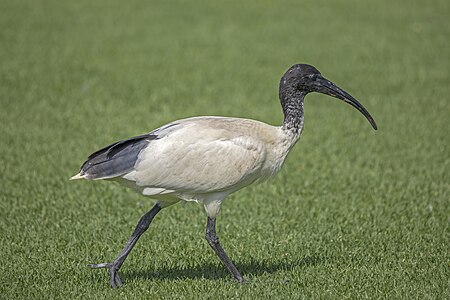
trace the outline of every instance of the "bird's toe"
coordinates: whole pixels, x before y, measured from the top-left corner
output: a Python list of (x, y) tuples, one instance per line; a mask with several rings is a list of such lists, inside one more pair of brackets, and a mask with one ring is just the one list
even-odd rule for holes
[(243, 284), (247, 283), (247, 279), (246, 281), (242, 276), (237, 276), (239, 277), (234, 277), (235, 281), (241, 284)]
[(111, 265), (111, 263), (100, 263), (98, 264), (89, 264), (86, 266), (93, 268), (109, 268)]
[(111, 263), (107, 263), (91, 264), (86, 265), (88, 266), (95, 269), (100, 268), (107, 268), (110, 278), (110, 284), (112, 288), (117, 288), (121, 286), (123, 284), (119, 274), (119, 269), (115, 263)]
[(110, 284), (112, 288), (117, 288), (121, 286), (123, 284), (117, 269), (116, 269), (112, 267), (112, 268), (109, 269), (110, 279)]

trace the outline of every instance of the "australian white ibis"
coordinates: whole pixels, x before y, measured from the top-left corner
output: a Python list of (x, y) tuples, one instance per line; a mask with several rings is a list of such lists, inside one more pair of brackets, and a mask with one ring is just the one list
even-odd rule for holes
[(279, 89), (279, 95), (285, 119), (280, 127), (249, 119), (205, 116), (178, 120), (163, 126), (148, 133), (113, 143), (91, 154), (81, 167), (81, 171), (70, 179), (84, 179), (95, 180), (104, 179), (116, 181), (135, 190), (142, 195), (158, 200), (152, 209), (142, 216), (130, 238), (116, 259), (110, 263), (90, 264), (91, 268), (108, 268), (111, 287), (117, 287), (122, 284), (118, 271), (140, 237), (148, 228), (154, 217), (160, 210), (180, 201), (195, 201), (203, 204), (207, 215), (206, 240), (237, 282), (243, 282), (243, 278), (221, 246), (215, 230), (216, 218), (223, 200), (230, 194), (254, 182), (264, 180), (274, 175), (280, 170), (287, 155), (299, 138), (304, 124), (304, 97), (311, 92), (318, 92), (335, 97), (353, 106), (365, 116), (376, 131), (377, 125), (367, 110), (353, 97), (330, 81), (324, 78), (315, 67), (305, 64), (296, 64), (288, 69), (281, 79)]

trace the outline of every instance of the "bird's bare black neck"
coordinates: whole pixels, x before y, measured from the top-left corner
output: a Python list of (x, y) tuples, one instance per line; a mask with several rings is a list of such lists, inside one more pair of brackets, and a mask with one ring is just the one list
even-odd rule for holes
[(304, 97), (306, 96), (306, 92), (297, 90), (287, 91), (286, 90), (280, 93), (280, 99), (282, 107), (284, 114), (284, 120), (282, 128), (285, 130), (289, 130), (295, 134), (298, 134), (301, 130), (303, 126), (304, 114), (303, 106), (304, 104)]

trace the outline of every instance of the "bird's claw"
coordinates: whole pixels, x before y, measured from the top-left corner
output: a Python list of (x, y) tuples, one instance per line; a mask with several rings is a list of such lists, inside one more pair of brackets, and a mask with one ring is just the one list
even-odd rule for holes
[(107, 268), (110, 276), (110, 284), (112, 288), (117, 288), (121, 286), (122, 285), (122, 281), (118, 272), (119, 268), (118, 269), (114, 263), (100, 263), (98, 264), (88, 264), (89, 267), (94, 268)]

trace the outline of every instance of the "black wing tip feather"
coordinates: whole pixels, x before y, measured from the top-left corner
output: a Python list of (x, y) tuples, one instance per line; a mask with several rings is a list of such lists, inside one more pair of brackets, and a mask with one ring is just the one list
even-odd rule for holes
[(157, 135), (149, 133), (147, 134), (137, 136), (124, 140), (119, 141), (104, 147), (92, 153), (82, 165), (80, 169), (80, 175), (88, 179), (109, 178), (121, 175), (131, 169), (134, 165), (142, 149), (147, 146), (150, 141), (158, 139)]
[(115, 156), (113, 155), (119, 151), (117, 151), (111, 154), (112, 151), (118, 147), (122, 145), (127, 145), (131, 144), (131, 145), (137, 142), (145, 139), (152, 140), (157, 139), (157, 136), (152, 134), (145, 134), (137, 136), (131, 138), (119, 141), (106, 146), (100, 149), (89, 155), (86, 162), (85, 163), (92, 159), (100, 154), (107, 153), (108, 157), (110, 157)]
[(146, 140), (150, 143), (150, 140), (155, 140), (158, 138), (157, 135), (151, 134), (144, 134), (146, 135), (137, 136), (133, 138), (125, 140), (120, 141), (114, 144), (108, 149), (106, 154), (108, 159), (112, 158), (113, 157), (121, 151), (127, 147), (131, 146), (141, 141)]

